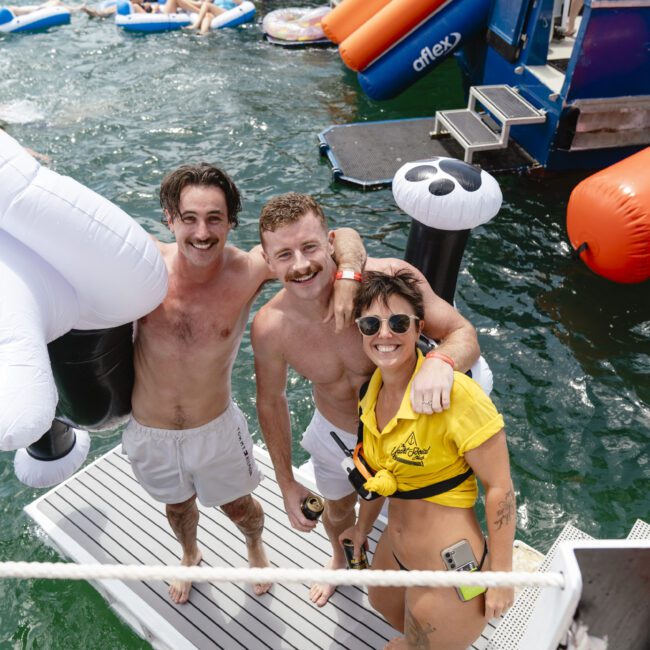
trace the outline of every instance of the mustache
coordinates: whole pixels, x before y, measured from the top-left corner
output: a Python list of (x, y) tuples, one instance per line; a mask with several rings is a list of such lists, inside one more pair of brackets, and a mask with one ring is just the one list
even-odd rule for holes
[(289, 282), (290, 281), (296, 280), (314, 273), (317, 273), (323, 270), (323, 266), (318, 264), (312, 263), (307, 270), (299, 272), (289, 272), (285, 277), (285, 281)]

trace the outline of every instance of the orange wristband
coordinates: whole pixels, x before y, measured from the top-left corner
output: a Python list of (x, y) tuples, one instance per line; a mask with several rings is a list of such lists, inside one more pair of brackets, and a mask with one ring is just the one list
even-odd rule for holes
[(453, 359), (447, 355), (443, 353), (436, 350), (432, 350), (425, 355), (425, 358), (437, 358), (445, 362), (450, 365), (453, 370), (455, 367), (455, 363)]
[(335, 275), (335, 280), (339, 280), (343, 279), (350, 280), (354, 280), (358, 282), (362, 282), (362, 274), (354, 271), (351, 269), (344, 269), (342, 270), (338, 270)]

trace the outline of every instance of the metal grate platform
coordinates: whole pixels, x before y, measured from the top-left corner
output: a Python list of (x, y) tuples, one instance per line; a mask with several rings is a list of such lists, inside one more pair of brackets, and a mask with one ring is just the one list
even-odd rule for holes
[[(526, 626), (529, 621), (537, 600), (541, 592), (540, 588), (525, 588), (512, 607), (506, 614), (495, 632), (492, 636), (487, 647), (488, 650), (512, 650), (518, 647)], [(560, 542), (569, 540), (592, 539), (592, 537), (571, 525), (567, 524), (549, 550), (539, 567), (538, 571), (547, 571)]]

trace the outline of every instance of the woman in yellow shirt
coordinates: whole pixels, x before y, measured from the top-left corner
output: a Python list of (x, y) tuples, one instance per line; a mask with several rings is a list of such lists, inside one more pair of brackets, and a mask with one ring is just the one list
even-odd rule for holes
[[(429, 415), (414, 413), (410, 403), (411, 380), (424, 359), (415, 346), (423, 326), (422, 298), (416, 278), (407, 272), (390, 273), (366, 272), (356, 303), (356, 322), (362, 334), (364, 350), (377, 367), (360, 402), (360, 418), (363, 428), (361, 453), (373, 475), (364, 487), (381, 495), (391, 497), (386, 528), (376, 547), (372, 569), (439, 570), (458, 567), (470, 560), (478, 570), (511, 571), (515, 523), (515, 500), (502, 417), (477, 383), (460, 373), (455, 373), (449, 409)], [(480, 634), (487, 620), (501, 615), (513, 604), (513, 588), (465, 589), (412, 587), (408, 588), (369, 588), (369, 601), (404, 637), (391, 640), (386, 649), (434, 648), (438, 650), (465, 650)], [(382, 507), (383, 498), (362, 502), (357, 523), (339, 537), (352, 539), (357, 555)], [(484, 488), (489, 549), (473, 508), (478, 494), (477, 477)], [(453, 360), (433, 351), (450, 364), (453, 373)]]

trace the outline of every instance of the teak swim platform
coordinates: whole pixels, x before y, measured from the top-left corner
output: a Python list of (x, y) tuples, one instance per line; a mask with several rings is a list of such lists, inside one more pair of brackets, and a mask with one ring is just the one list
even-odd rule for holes
[[(154, 648), (187, 649), (240, 648), (248, 650), (323, 649), (374, 650), (382, 647), (397, 634), (369, 607), (365, 590), (355, 587), (340, 587), (326, 606), (319, 609), (308, 600), (308, 585), (275, 584), (268, 594), (256, 598), (249, 586), (235, 583), (195, 584), (188, 604), (177, 606), (168, 597), (168, 585), (162, 582), (124, 582), (108, 580), (93, 583), (121, 618), (139, 635), (150, 642)], [(144, 492), (131, 472), (130, 463), (117, 447), (101, 457), (68, 480), (45, 494), (26, 508), (28, 515), (43, 528), (52, 544), (64, 556), (78, 563), (164, 564), (178, 566), (180, 549), (166, 520), (163, 506), (155, 502)], [(330, 544), (321, 526), (307, 536), (290, 528), (270, 459), (266, 451), (256, 446), (256, 457), (266, 477), (255, 492), (266, 513), (264, 538), (268, 557), (274, 567), (321, 568), (330, 558)], [(247, 567), (245, 540), (229, 519), (217, 508), (200, 508), (199, 540), (204, 562), (209, 566)], [(483, 650), (494, 628), (489, 625), (472, 649)], [(370, 537), (370, 551), (373, 551), (384, 524), (378, 522)], [(297, 479), (311, 487), (309, 477), (296, 470)]]

